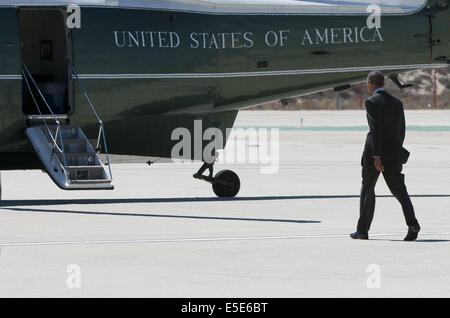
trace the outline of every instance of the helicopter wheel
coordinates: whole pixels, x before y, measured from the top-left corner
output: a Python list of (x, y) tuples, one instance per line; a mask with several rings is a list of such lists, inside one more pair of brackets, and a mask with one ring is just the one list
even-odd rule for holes
[(240, 180), (237, 174), (230, 170), (223, 170), (218, 172), (213, 179), (212, 183), (212, 187), (215, 194), (219, 197), (235, 197), (239, 193), (240, 187)]

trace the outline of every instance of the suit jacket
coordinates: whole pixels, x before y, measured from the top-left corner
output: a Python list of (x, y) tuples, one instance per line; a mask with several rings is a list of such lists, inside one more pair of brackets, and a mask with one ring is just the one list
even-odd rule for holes
[(381, 90), (366, 100), (367, 118), (370, 130), (367, 136), (363, 155), (362, 164), (373, 164), (373, 156), (379, 156), (384, 164), (391, 164), (396, 165), (406, 163), (410, 153), (403, 147), (405, 136), (405, 120), (403, 104), (400, 100), (389, 94), (388, 92)]

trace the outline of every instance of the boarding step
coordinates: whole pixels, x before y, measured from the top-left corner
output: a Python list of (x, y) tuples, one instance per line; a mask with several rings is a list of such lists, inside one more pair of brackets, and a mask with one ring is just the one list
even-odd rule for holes
[(106, 179), (105, 172), (104, 168), (101, 166), (68, 166), (67, 168), (69, 175), (69, 177), (71, 181), (78, 180), (97, 180), (101, 179), (104, 180)]
[(63, 165), (64, 163), (68, 166), (95, 166), (99, 164), (94, 153), (65, 153), (64, 155), (61, 153), (57, 153), (58, 158)]
[[(72, 125), (62, 125), (60, 129), (61, 130), (62, 138), (65, 139), (77, 139), (79, 135), (79, 127)], [(44, 125), (40, 125), (42, 126), (39, 126), (46, 136), (49, 141), (53, 141), (52, 140), (50, 136), (49, 131), (51, 132), (53, 137), (55, 138), (59, 138), (59, 136), (55, 136), (57, 128), (57, 126), (53, 125), (48, 125), (47, 127)], [(48, 131), (47, 129), (48, 126)]]
[(104, 184), (111, 181), (107, 180), (101, 179), (92, 179), (90, 180), (72, 180), (71, 183), (73, 184), (80, 185), (93, 184), (97, 184), (99, 185)]
[[(42, 125), (26, 128), (26, 134), (34, 149), (41, 160), (47, 172), (54, 182), (60, 187), (67, 190), (86, 189), (113, 189), (112, 180), (109, 169), (107, 170), (84, 133), (81, 128), (73, 125), (61, 125), (59, 129), (54, 125)], [(57, 147), (55, 147), (54, 138), (56, 142)]]
[[(90, 153), (89, 148), (88, 141), (85, 139), (63, 139), (64, 151), (65, 154), (74, 153)], [(61, 143), (58, 139), (57, 144), (60, 148), (61, 147)]]

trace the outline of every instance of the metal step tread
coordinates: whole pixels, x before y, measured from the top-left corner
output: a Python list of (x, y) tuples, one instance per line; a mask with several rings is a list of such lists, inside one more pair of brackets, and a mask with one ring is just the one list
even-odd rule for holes
[[(63, 137), (63, 139), (75, 138), (79, 138), (79, 130), (80, 130), (78, 126), (71, 125), (67, 125), (65, 126), (60, 126), (59, 134), (60, 133), (61, 133)], [(50, 134), (59, 139), (60, 136), (55, 136), (56, 130), (57, 130), (57, 126), (52, 125), (54, 126), (48, 126), (48, 130), (46, 126), (39, 126), (42, 131), (49, 141), (51, 138)]]
[(71, 181), (74, 180), (105, 180), (107, 177), (105, 169), (100, 165), (87, 166), (85, 165), (83, 166), (69, 166), (66, 168), (68, 173), (68, 176)]
[[(65, 130), (78, 129), (81, 128), (77, 125), (67, 124), (62, 124), (60, 127), (60, 129)], [(44, 125), (43, 125), (36, 126), (44, 130), (47, 130), (47, 127), (51, 130), (56, 130), (58, 126), (53, 124), (51, 125), (46, 126)]]
[(95, 153), (89, 152), (73, 153), (67, 152), (63, 155), (62, 153), (57, 153), (57, 155), (59, 160), (62, 164), (66, 163), (66, 167), (69, 166), (99, 166), (99, 160), (97, 160), (97, 157)]
[(103, 166), (99, 165), (92, 165), (88, 166), (85, 165), (81, 166), (69, 166), (65, 167), (68, 169), (81, 170), (87, 170), (100, 169), (104, 170)]
[[(86, 139), (80, 138), (71, 138), (63, 137), (63, 143), (66, 144), (76, 144), (77, 142), (78, 141), (82, 141)], [(53, 143), (53, 139), (48, 135), (46, 135), (47, 141)], [(56, 139), (57, 144), (60, 145), (61, 143), (61, 141), (59, 135)], [(54, 135), (53, 137), (55, 137)]]
[[(72, 153), (65, 153), (65, 157), (68, 158), (68, 157), (73, 158), (91, 157), (95, 157), (96, 154), (91, 152), (76, 152)], [(59, 154), (57, 155), (62, 157), (62, 155), (61, 153), (57, 153)]]
[(109, 179), (87, 179), (77, 180), (79, 179), (70, 180), (71, 183), (78, 184), (86, 184), (93, 183), (91, 184), (106, 183), (111, 183), (112, 181), (112, 180), (108, 178)]
[[(87, 143), (87, 140), (82, 138), (67, 138), (63, 139), (64, 144), (70, 144), (83, 143)], [(60, 141), (58, 138), (57, 142), (60, 143)]]

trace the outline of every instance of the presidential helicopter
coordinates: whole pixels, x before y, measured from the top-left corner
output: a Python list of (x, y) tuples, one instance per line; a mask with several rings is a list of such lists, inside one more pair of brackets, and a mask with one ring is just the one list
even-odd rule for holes
[(194, 122), (200, 121), (202, 132), (214, 127), (223, 132), (222, 146), (226, 144), (226, 129), (232, 127), (239, 110), (285, 98), (291, 98), (331, 88), (338, 90), (363, 81), (369, 71), (382, 70), (401, 88), (409, 87), (398, 80), (398, 74), (404, 71), (445, 67), (450, 63), (450, 0), (363, 0), (341, 1), (253, 0), (1, 0), (0, 10), (0, 170), (39, 169), (46, 171), (55, 184), (64, 190), (95, 189), (113, 189), (111, 165), (117, 155), (139, 156), (143, 158), (178, 158), (203, 161), (203, 165), (194, 177), (210, 182), (216, 195), (230, 198), (239, 194), (240, 179), (233, 171), (225, 170), (213, 175), (214, 161), (205, 160), (203, 153), (172, 152), (178, 141), (173, 139), (173, 130), (182, 127), (194, 133)]

